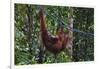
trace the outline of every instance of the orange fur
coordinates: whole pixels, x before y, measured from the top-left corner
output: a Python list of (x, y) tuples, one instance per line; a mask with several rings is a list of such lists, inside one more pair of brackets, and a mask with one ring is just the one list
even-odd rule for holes
[(39, 13), (40, 19), (41, 35), (43, 43), (47, 50), (48, 50), (54, 54), (56, 54), (60, 52), (64, 49), (65, 49), (68, 42), (68, 34), (66, 34), (63, 30), (63, 28), (62, 28), (58, 31), (57, 36), (54, 36), (50, 34), (47, 30), (45, 18), (43, 13), (43, 9), (41, 9)]

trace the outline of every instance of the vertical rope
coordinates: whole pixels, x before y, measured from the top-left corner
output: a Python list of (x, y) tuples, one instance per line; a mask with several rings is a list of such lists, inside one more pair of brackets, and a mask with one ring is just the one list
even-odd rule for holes
[[(69, 7), (68, 18), (68, 25), (69, 29), (69, 33), (68, 37), (69, 35), (69, 40), (67, 48), (69, 52), (69, 54), (72, 58), (72, 51), (73, 39), (73, 30), (72, 32), (73, 28), (73, 8)], [(71, 29), (71, 30), (70, 31), (70, 29)]]

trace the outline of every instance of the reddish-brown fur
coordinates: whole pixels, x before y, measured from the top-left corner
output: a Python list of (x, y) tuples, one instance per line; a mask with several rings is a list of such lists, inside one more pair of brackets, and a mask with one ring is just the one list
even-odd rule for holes
[(61, 27), (56, 36), (51, 35), (47, 30), (46, 23), (46, 21), (43, 13), (43, 9), (41, 9), (39, 13), (40, 19), (41, 35), (43, 43), (47, 50), (48, 50), (54, 54), (56, 54), (60, 52), (64, 49), (65, 49), (68, 42), (68, 34), (67, 34), (63, 31), (63, 27), (62, 29)]

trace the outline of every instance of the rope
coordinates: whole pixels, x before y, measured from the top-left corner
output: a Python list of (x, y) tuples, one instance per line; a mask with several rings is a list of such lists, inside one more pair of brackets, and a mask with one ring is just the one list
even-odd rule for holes
[[(55, 21), (59, 23), (59, 25), (70, 30), (74, 32), (76, 32), (86, 35), (90, 36), (94, 36), (94, 34), (93, 33), (89, 33), (82, 31), (81, 31), (77, 29), (71, 29), (68, 25), (67, 23), (65, 26), (65, 22), (61, 19), (59, 17), (57, 18), (56, 16), (52, 15), (53, 16), (49, 15), (45, 10), (44, 13), (44, 14), (48, 15), (50, 17)], [(40, 9), (41, 7), (37, 7)], [(44, 8), (42, 8), (42, 9), (43, 9)], [(59, 21), (58, 22), (58, 20), (59, 20)]]
[[(94, 36), (94, 34), (81, 31), (77, 29), (73, 29), (73, 30), (67, 25), (65, 25), (65, 21), (64, 23), (60, 18), (59, 20), (60, 26), (62, 26), (66, 28), (72, 30), (70, 31), (81, 33), (85, 35), (89, 35)], [(53, 16), (53, 17), (48, 14), (46, 15), (48, 15), (53, 19), (55, 20), (56, 17)], [(57, 19), (56, 20), (57, 22)]]

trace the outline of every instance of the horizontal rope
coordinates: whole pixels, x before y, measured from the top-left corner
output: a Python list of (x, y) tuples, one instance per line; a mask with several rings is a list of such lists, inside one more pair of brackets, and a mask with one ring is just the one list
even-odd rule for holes
[[(45, 11), (44, 10), (44, 14), (48, 15), (49, 16), (55, 21), (61, 24), (60, 25), (60, 26), (64, 26), (63, 27), (71, 30), (71, 31), (80, 33), (86, 35), (90, 36), (94, 36), (94, 34), (93, 33), (89, 33), (82, 31), (81, 31), (77, 29), (72, 29), (66, 24), (65, 26), (65, 22), (62, 20), (58, 18), (59, 20), (59, 21), (56, 19), (57, 17), (53, 15), (52, 16), (50, 15)], [(39, 8), (40, 8), (40, 7), (39, 6)], [(42, 7), (42, 9), (43, 9), (43, 8)]]

